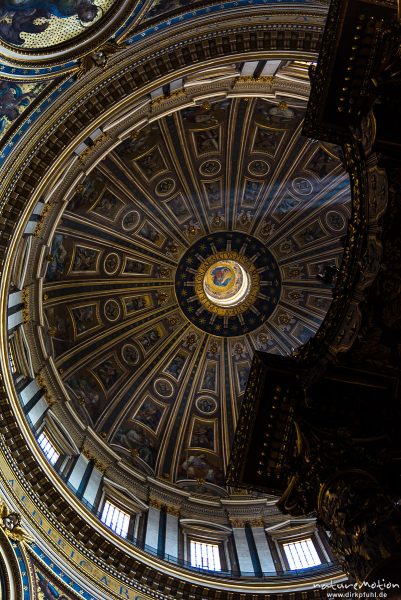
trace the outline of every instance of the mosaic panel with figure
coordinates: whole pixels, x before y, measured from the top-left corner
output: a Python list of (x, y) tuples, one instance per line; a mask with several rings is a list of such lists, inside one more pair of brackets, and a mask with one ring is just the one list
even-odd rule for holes
[(158, 433), (164, 417), (166, 407), (162, 403), (157, 401), (151, 397), (147, 396), (133, 417), (134, 420), (139, 422), (156, 434)]
[(208, 361), (206, 365), (205, 371), (203, 376), (201, 385), (201, 389), (216, 392), (217, 390), (217, 371), (218, 367), (216, 362), (212, 361)]
[(77, 244), (74, 248), (74, 252), (72, 260), (71, 272), (75, 273), (86, 272), (91, 272), (95, 273), (97, 271), (100, 254), (101, 251), (95, 248), (85, 246)]
[[(5, 134), (12, 125), (31, 103), (46, 87), (47, 83), (31, 83), (8, 81), (0, 81), (0, 135)], [(1, 7), (0, 10), (0, 37), (3, 24), (1, 22)]]
[(130, 315), (137, 312), (145, 310), (154, 306), (154, 302), (153, 302), (151, 294), (143, 294), (139, 295), (131, 296), (123, 299), (125, 310), (125, 315)]
[(152, 268), (150, 264), (145, 263), (139, 260), (132, 258), (126, 258), (124, 268), (123, 274), (133, 274), (138, 275), (145, 274), (150, 274)]
[(106, 397), (102, 388), (98, 380), (91, 373), (83, 369), (67, 378), (66, 383), (73, 393), (72, 397), (77, 411), (85, 423), (94, 424), (101, 413), (106, 404)]
[(69, 309), (71, 312), (74, 330), (74, 339), (98, 327), (102, 324), (99, 315), (98, 303), (93, 304), (86, 304), (74, 307)]
[(256, 122), (264, 126), (268, 125), (282, 129), (291, 127), (292, 128), (303, 119), (303, 115), (302, 111), (290, 106), (287, 102), (282, 101), (277, 104), (271, 104), (270, 102), (263, 100), (258, 100), (255, 112), (255, 118)]
[(135, 159), (135, 162), (145, 178), (145, 179), (150, 180), (157, 175), (167, 170), (167, 166), (159, 147), (156, 147), (147, 153), (143, 156), (139, 158)]
[(180, 350), (174, 357), (165, 369), (165, 372), (175, 379), (179, 380), (182, 374), (189, 355), (187, 352)]
[(97, 376), (103, 385), (106, 390), (110, 390), (123, 375), (125, 371), (114, 356), (110, 356), (95, 367), (92, 368), (93, 373)]
[(317, 177), (322, 178), (326, 176), (336, 168), (339, 164), (339, 158), (334, 156), (321, 145), (314, 153), (307, 164), (306, 168), (314, 173)]
[(142, 347), (145, 353), (149, 353), (154, 347), (160, 344), (163, 339), (167, 334), (166, 328), (160, 323), (141, 334), (136, 338), (139, 343)]
[(198, 448), (209, 450), (215, 452), (217, 451), (216, 425), (216, 421), (196, 418), (194, 418), (192, 422), (192, 427), (189, 439), (189, 447), (193, 449)]
[(274, 157), (285, 134), (284, 132), (278, 131), (264, 127), (257, 127), (254, 140), (253, 149), (251, 149), (255, 152), (260, 152), (266, 154), (271, 157)]
[(96, 201), (91, 210), (98, 215), (110, 221), (115, 221), (119, 213), (124, 206), (124, 202), (120, 199), (108, 189), (106, 188), (97, 201)]
[(141, 426), (132, 424), (131, 426), (126, 426), (119, 428), (113, 439), (113, 443), (116, 447), (117, 452), (121, 446), (130, 455), (131, 461), (135, 463), (135, 458), (137, 457), (146, 463), (149, 467), (153, 468), (155, 465), (158, 447), (158, 443), (157, 438)]
[(188, 450), (187, 456), (183, 455), (181, 457), (177, 475), (177, 479), (203, 480), (207, 483), (211, 483), (216, 485), (223, 486), (224, 484), (224, 473), (218, 458), (212, 455), (196, 451), (192, 451)]
[(73, 245), (71, 239), (60, 233), (57, 233), (54, 237), (52, 243), (50, 253), (48, 257), (49, 262), (46, 273), (46, 280), (50, 282), (63, 279), (67, 272), (73, 250)]

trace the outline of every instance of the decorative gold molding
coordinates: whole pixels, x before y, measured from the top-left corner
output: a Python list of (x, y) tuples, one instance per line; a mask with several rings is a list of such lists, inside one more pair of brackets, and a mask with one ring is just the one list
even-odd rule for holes
[(271, 88), (275, 80), (275, 76), (262, 76), (258, 77), (248, 76), (239, 76), (235, 82), (234, 87), (238, 86), (242, 86), (246, 87), (250, 86), (259, 86), (263, 85), (263, 86), (267, 85)]
[(148, 505), (149, 503), (149, 507), (155, 508), (159, 510), (163, 507), (163, 503), (158, 499), (154, 498), (149, 498)]
[(251, 526), (252, 527), (264, 527), (264, 522), (263, 518), (254, 518), (249, 521), (249, 523)]
[(22, 291), (22, 300), (23, 306), (22, 311), (23, 321), (24, 325), (30, 321), (29, 300), (30, 296), (30, 291), (29, 287), (25, 287)]
[(246, 523), (247, 522), (243, 519), (242, 519), (235, 517), (230, 517), (229, 519), (230, 523), (233, 528), (244, 528)]
[(79, 160), (81, 164), (85, 163), (88, 157), (93, 154), (96, 149), (104, 142), (108, 139), (108, 135), (106, 133), (102, 133), (101, 135), (94, 140), (91, 146), (87, 146), (85, 150), (79, 155)]
[(173, 516), (179, 517), (180, 515), (180, 507), (176, 505), (165, 505), (166, 511), (169, 514)]
[(108, 467), (108, 465), (106, 464), (97, 457), (94, 453), (92, 448), (90, 448), (84, 443), (82, 447), (81, 452), (89, 461), (93, 461), (93, 462), (95, 466), (101, 473), (105, 473)]
[(171, 93), (166, 95), (162, 95), (155, 98), (151, 101), (151, 108), (154, 110), (165, 104), (170, 103), (175, 100), (180, 99), (187, 97), (187, 91), (183, 88), (171, 91)]
[(37, 238), (40, 237), (41, 232), (43, 228), (45, 221), (49, 213), (53, 210), (54, 204), (50, 201), (45, 204), (37, 222), (37, 224), (33, 233), (33, 236)]

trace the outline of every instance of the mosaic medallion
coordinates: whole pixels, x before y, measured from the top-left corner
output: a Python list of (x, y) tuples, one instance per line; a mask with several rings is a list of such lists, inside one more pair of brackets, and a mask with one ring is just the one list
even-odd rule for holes
[(219, 232), (198, 240), (183, 256), (176, 273), (175, 289), (179, 305), (189, 320), (200, 329), (216, 335), (235, 336), (244, 331), (252, 331), (267, 319), (274, 310), (280, 295), (281, 279), (278, 266), (272, 254), (260, 241), (246, 234), (230, 232)]

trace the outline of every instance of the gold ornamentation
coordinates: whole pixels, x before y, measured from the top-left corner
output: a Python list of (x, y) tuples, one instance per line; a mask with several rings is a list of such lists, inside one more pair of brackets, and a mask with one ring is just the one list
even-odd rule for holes
[[(234, 316), (245, 312), (255, 301), (260, 289), (260, 282), (259, 275), (254, 264), (246, 257), (235, 251), (222, 251), (208, 257), (199, 268), (195, 278), (195, 292), (199, 299), (206, 309), (221, 316)], [(212, 302), (206, 294), (204, 287), (204, 281), (211, 266), (217, 262), (232, 261), (236, 262), (245, 269), (249, 277), (250, 284), (248, 293), (242, 302), (234, 306), (223, 307)]]
[(193, 345), (197, 342), (197, 337), (194, 333), (190, 333), (185, 339), (184, 343), (184, 347), (191, 349)]
[(217, 354), (219, 351), (219, 347), (217, 343), (218, 342), (212, 342), (210, 346), (210, 352), (213, 354)]
[(187, 91), (183, 88), (179, 88), (181, 89), (174, 90), (170, 92), (170, 94), (158, 96), (158, 97), (153, 99), (151, 103), (151, 105), (152, 109), (157, 108), (163, 104), (169, 101), (174, 100), (178, 98), (182, 98), (187, 96)]
[(11, 539), (18, 542), (29, 543), (33, 542), (33, 539), (25, 532), (21, 526), (21, 517), (19, 513), (10, 511), (5, 503), (0, 499), (0, 526), (3, 530), (6, 536)]
[(215, 215), (212, 220), (212, 225), (215, 227), (220, 227), (223, 225), (224, 221), (224, 220), (221, 215)]
[(291, 319), (289, 315), (286, 313), (281, 313), (278, 317), (279, 324), (284, 326), (289, 324)]
[(41, 370), (36, 376), (36, 380), (39, 386), (42, 390), (47, 403), (49, 407), (53, 406), (56, 402), (54, 398), (51, 395), (49, 391), (47, 386), (47, 382), (43, 370)]
[(47, 215), (52, 211), (53, 207), (53, 203), (49, 200), (44, 206), (38, 220), (34, 231), (33, 234), (34, 237), (39, 237), (44, 225)]
[(250, 520), (249, 523), (251, 526), (252, 527), (264, 527), (264, 523), (263, 518), (256, 518)]
[(23, 321), (24, 325), (30, 321), (29, 304), (30, 291), (28, 287), (24, 287), (26, 288), (23, 288), (22, 293), (21, 292), (23, 306), (22, 311)]
[(93, 461), (95, 467), (102, 473), (104, 473), (107, 469), (107, 465), (104, 464), (99, 458), (94, 455), (91, 449), (84, 445), (82, 448), (81, 452), (88, 460)]
[(245, 520), (237, 518), (238, 517), (230, 517), (230, 520), (229, 518), (232, 527), (235, 528), (244, 528), (246, 523)]
[(80, 155), (78, 160), (82, 163), (84, 163), (88, 157), (89, 156), (95, 151), (97, 147), (101, 145), (108, 137), (107, 133), (103, 133), (97, 137), (93, 142), (92, 145), (86, 147)]
[(104, 69), (107, 65), (109, 57), (119, 51), (121, 48), (116, 42), (110, 41), (98, 48), (94, 51), (87, 55), (82, 58), (80, 62), (80, 66), (77, 72), (77, 78), (80, 79), (87, 73), (91, 70), (95, 68), (100, 68)]
[(188, 235), (193, 236), (197, 234), (198, 228), (196, 227), (197, 226), (192, 224), (187, 227), (187, 231)]
[(234, 488), (233, 490), (233, 494), (235, 495), (244, 496), (248, 495), (248, 490), (243, 488)]
[(254, 85), (267, 84), (271, 86), (273, 84), (274, 80), (274, 76), (264, 76), (256, 77), (256, 78), (252, 76), (241, 76), (236, 79), (236, 84), (244, 85)]
[(167, 513), (173, 516), (179, 517), (180, 515), (180, 507), (175, 505), (166, 505), (165, 507)]
[(161, 278), (169, 278), (171, 277), (171, 273), (170, 269), (165, 267), (161, 267), (159, 272)]

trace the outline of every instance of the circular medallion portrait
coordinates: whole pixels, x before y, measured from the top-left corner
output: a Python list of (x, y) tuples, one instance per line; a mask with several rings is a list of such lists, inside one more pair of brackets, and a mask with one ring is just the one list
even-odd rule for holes
[(215, 399), (211, 397), (207, 396), (202, 396), (197, 399), (195, 405), (196, 403), (196, 408), (202, 413), (210, 415), (214, 413), (217, 409), (217, 403)]
[(168, 380), (164, 378), (160, 378), (155, 381), (154, 385), (154, 389), (158, 396), (165, 398), (169, 398), (173, 396), (174, 390), (172, 383)]

